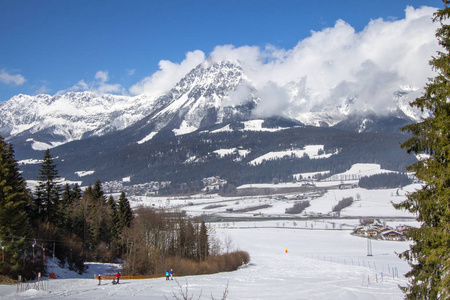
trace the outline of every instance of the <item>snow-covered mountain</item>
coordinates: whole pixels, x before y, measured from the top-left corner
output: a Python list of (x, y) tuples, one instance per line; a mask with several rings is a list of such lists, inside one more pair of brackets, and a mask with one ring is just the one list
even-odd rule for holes
[[(5, 102), (0, 104), (0, 134), (13, 144), (35, 150), (43, 150), (73, 141), (117, 131), (133, 126), (134, 142), (140, 144), (151, 140), (158, 134), (182, 135), (215, 125), (256, 119), (260, 119), (258, 106), (260, 102), (261, 91), (256, 89), (238, 62), (216, 62), (209, 59), (192, 70), (170, 90), (160, 97), (140, 96), (97, 95), (91, 92), (72, 92), (61, 95), (40, 95), (34, 96), (18, 95)], [(280, 114), (283, 116), (302, 124), (314, 126), (336, 126), (341, 129), (357, 131), (384, 131), (390, 126), (394, 128), (417, 119), (418, 115), (407, 104), (410, 100), (408, 95), (413, 91), (405, 89), (392, 96), (393, 109), (381, 118), (374, 111), (361, 111), (356, 108), (357, 95), (349, 95), (321, 102), (316, 105), (309, 105), (311, 109)], [(291, 101), (296, 99), (296, 84), (284, 86), (287, 95), (293, 95)], [(276, 94), (273, 101), (278, 101)]]
[(2, 136), (7, 139), (15, 138), (27, 142), (34, 150), (42, 150), (72, 141), (95, 135), (102, 135), (109, 132), (123, 129), (143, 118), (152, 111), (154, 100), (144, 95), (134, 97), (110, 95), (99, 95), (89, 92), (73, 92), (62, 95), (56, 95), (52, 96), (43, 94), (35, 96), (23, 95), (18, 95), (0, 105), (0, 128)]
[(248, 120), (252, 117), (252, 109), (257, 103), (258, 99), (251, 90), (240, 99), (241, 105), (234, 105), (227, 103), (229, 93), (234, 91), (247, 80), (245, 75), (239, 66), (230, 62), (214, 63), (207, 62), (196, 67), (177, 83), (176, 86), (167, 93), (156, 100), (153, 112), (145, 118), (145, 122), (141, 127), (141, 131), (146, 131), (147, 135), (140, 142), (145, 141), (162, 131), (166, 133), (171, 132), (176, 135), (180, 135), (193, 132), (201, 128), (214, 125), (233, 121)]

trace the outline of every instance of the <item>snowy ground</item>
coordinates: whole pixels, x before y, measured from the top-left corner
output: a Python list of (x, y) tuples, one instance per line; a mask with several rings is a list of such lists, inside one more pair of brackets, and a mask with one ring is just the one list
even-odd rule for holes
[[(338, 190), (337, 185), (341, 182), (319, 182), (316, 186), (328, 187), (327, 191), (318, 197), (306, 195), (311, 204), (306, 210), (306, 214), (292, 215), (285, 214), (285, 209), (293, 206), (295, 193), (282, 195), (288, 199), (277, 199), (277, 195), (234, 198), (225, 198), (214, 195), (204, 195), (186, 198), (141, 197), (132, 202), (133, 206), (142, 205), (183, 209), (190, 215), (210, 214), (217, 217), (219, 221), (210, 223), (220, 241), (232, 241), (232, 248), (248, 251), (252, 262), (237, 271), (210, 275), (180, 277), (168, 282), (164, 278), (135, 280), (123, 280), (118, 286), (105, 281), (99, 286), (94, 274), (114, 274), (117, 266), (91, 263), (87, 272), (81, 276), (58, 268), (53, 269), (59, 279), (48, 280), (48, 290), (29, 289), (23, 292), (16, 292), (16, 286), (0, 286), (0, 299), (175, 299), (174, 294), (181, 298), (178, 282), (195, 299), (220, 299), (228, 284), (228, 299), (403, 299), (399, 286), (407, 283), (403, 275), (410, 267), (395, 255), (409, 248), (409, 242), (371, 240), (372, 256), (368, 256), (368, 240), (350, 235), (351, 230), (359, 225), (359, 219), (368, 216), (386, 218), (387, 225), (394, 226), (402, 224), (417, 226), (411, 215), (394, 209), (391, 203), (404, 200), (407, 192), (411, 192), (421, 186), (411, 185), (403, 189), (373, 190), (362, 189)], [(342, 198), (352, 196), (355, 200), (352, 205), (341, 212), (341, 218), (311, 218), (310, 215), (327, 214)], [(269, 203), (270, 207), (244, 213), (227, 212), (226, 210), (253, 207)], [(252, 185), (252, 188), (298, 187), (300, 183), (287, 183), (279, 185)], [(245, 222), (234, 221), (228, 217), (245, 218)], [(204, 207), (219, 204), (224, 206), (210, 209)], [(366, 169), (373, 168), (367, 164)]]
[[(216, 229), (217, 238), (231, 238), (235, 247), (248, 251), (251, 256), (251, 264), (237, 271), (210, 275), (175, 278), (184, 289), (187, 283), (189, 295), (195, 295), (194, 299), (211, 299), (211, 294), (216, 299), (220, 299), (227, 285), (229, 293), (226, 299), (402, 299), (402, 295), (397, 285), (406, 283), (402, 275), (408, 270), (407, 264), (396, 257), (395, 252), (404, 251), (408, 246), (407, 242), (372, 241), (372, 256), (367, 256), (367, 239), (352, 236), (346, 230), (315, 230), (280, 228), (259, 228), (250, 227), (237, 229)], [(113, 285), (108, 281), (99, 286), (94, 278), (95, 273), (103, 272), (107, 265), (91, 265), (87, 275), (91, 279), (73, 278), (50, 280), (48, 291), (31, 289), (21, 293), (16, 293), (16, 286), (0, 286), (0, 299), (165, 299), (172, 299), (174, 293), (179, 295), (179, 289), (175, 281), (166, 282), (164, 278), (139, 280), (124, 280), (118, 285)]]
[[(396, 210), (391, 203), (398, 203), (406, 199), (406, 194), (420, 188), (420, 184), (413, 184), (401, 189), (392, 189), (370, 190), (359, 188), (344, 190), (338, 188), (339, 182), (318, 182), (317, 187), (329, 187), (323, 195), (317, 197), (316, 193), (295, 193), (264, 196), (230, 197), (221, 197), (217, 195), (200, 195), (187, 198), (144, 197), (136, 197), (131, 202), (132, 206), (145, 205), (160, 208), (177, 208), (192, 216), (205, 215), (220, 218), (271, 218), (300, 218), (309, 216), (326, 215), (332, 212), (333, 206), (337, 205), (340, 200), (347, 197), (353, 197), (354, 201), (352, 205), (341, 211), (341, 217), (348, 217), (352, 218), (369, 217), (393, 218), (397, 217), (404, 218), (412, 217), (409, 213)], [(291, 208), (298, 200), (293, 199), (300, 195), (306, 196), (305, 200), (309, 201), (310, 205), (303, 213), (294, 215), (285, 213), (286, 208)], [(277, 189), (301, 187), (301, 183), (276, 184)], [(274, 188), (275, 185), (261, 184), (259, 185), (251, 185), (252, 188)], [(237, 212), (243, 209), (254, 208), (263, 205), (270, 205), (270, 207), (264, 207), (245, 212)], [(213, 205), (221, 205), (214, 208), (209, 208)], [(279, 199), (282, 195), (287, 199)], [(249, 188), (249, 185), (240, 188)]]

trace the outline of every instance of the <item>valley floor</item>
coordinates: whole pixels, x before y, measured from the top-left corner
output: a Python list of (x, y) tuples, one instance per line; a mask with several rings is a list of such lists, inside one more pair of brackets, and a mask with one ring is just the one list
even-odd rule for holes
[[(381, 299), (402, 299), (403, 295), (398, 286), (407, 284), (403, 275), (410, 269), (407, 264), (395, 255), (409, 248), (410, 242), (372, 240), (369, 248), (367, 239), (349, 234), (360, 224), (360, 218), (376, 217), (390, 226), (405, 225), (418, 226), (411, 214), (393, 209), (392, 203), (406, 200), (406, 193), (421, 187), (416, 184), (401, 189), (369, 190), (358, 188), (340, 191), (335, 183), (318, 183), (328, 188), (321, 194), (306, 194), (311, 204), (302, 214), (296, 215), (285, 214), (285, 209), (292, 206), (298, 193), (280, 195), (260, 196), (236, 198), (213, 195), (180, 198), (148, 197), (143, 196), (134, 199), (133, 206), (145, 205), (157, 208), (185, 210), (189, 216), (208, 215), (217, 221), (208, 224), (215, 232), (215, 236), (229, 250), (244, 250), (250, 254), (251, 262), (236, 271), (209, 275), (178, 277), (173, 281), (167, 281), (163, 278), (135, 280), (123, 280), (118, 286), (105, 281), (99, 286), (94, 274), (115, 274), (114, 265), (91, 263), (86, 273), (81, 276), (58, 268), (54, 270), (58, 279), (48, 280), (48, 290), (30, 289), (24, 292), (16, 292), (16, 286), (0, 285), (0, 299), (167, 299), (182, 298), (180, 288), (194, 299), (222, 299), (223, 291), (228, 290), (227, 300), (254, 299)], [(355, 200), (352, 205), (342, 210), (339, 218), (319, 217), (328, 214), (341, 198), (352, 196)], [(251, 188), (280, 188), (282, 185), (256, 186)], [(248, 207), (261, 207), (253, 211), (235, 212)], [(295, 188), (299, 184), (286, 184)], [(372, 256), (368, 256), (370, 248)]]
[(95, 272), (104, 272), (108, 265), (92, 264), (86, 275), (82, 278), (55, 270), (56, 276), (64, 278), (49, 280), (48, 291), (29, 290), (21, 293), (16, 293), (16, 286), (0, 286), (0, 299), (173, 299), (175, 294), (180, 298), (180, 289), (177, 283), (194, 299), (221, 299), (224, 291), (228, 288), (228, 299), (398, 299), (402, 299), (402, 294), (397, 285), (406, 283), (403, 275), (408, 269), (407, 264), (396, 256), (395, 252), (401, 252), (409, 247), (409, 242), (372, 241), (372, 256), (367, 256), (367, 239), (351, 236), (349, 230), (312, 230), (285, 228), (267, 228), (264, 221), (255, 228), (253, 223), (241, 224), (240, 228), (215, 228), (217, 238), (231, 240), (234, 249), (238, 248), (250, 252), (252, 262), (236, 271), (210, 275), (177, 277), (172, 281), (167, 281), (163, 278), (139, 280), (123, 280), (118, 286), (104, 281), (100, 287), (94, 277)]

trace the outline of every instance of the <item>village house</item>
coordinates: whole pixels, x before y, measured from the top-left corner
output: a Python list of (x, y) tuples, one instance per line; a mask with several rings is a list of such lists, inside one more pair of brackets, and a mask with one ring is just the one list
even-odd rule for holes
[(373, 238), (378, 236), (378, 231), (376, 229), (372, 228), (369, 229), (368, 228), (365, 232), (365, 235), (369, 237)]
[(408, 238), (406, 236), (407, 230), (412, 227), (406, 226), (399, 226), (394, 229), (388, 226), (384, 226), (377, 224), (371, 224), (373, 225), (363, 227), (359, 227), (354, 230), (352, 234), (354, 235), (376, 239), (380, 239), (392, 241), (404, 241)]
[(405, 240), (405, 236), (402, 234), (394, 230), (388, 230), (390, 231), (386, 231), (381, 234), (383, 238), (383, 239), (393, 241), (401, 241)]

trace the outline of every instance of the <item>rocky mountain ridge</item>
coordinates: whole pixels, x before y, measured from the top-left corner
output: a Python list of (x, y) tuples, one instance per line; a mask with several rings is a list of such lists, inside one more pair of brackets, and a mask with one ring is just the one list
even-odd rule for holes
[[(314, 163), (305, 162), (303, 157), (289, 157), (304, 163), (288, 163), (283, 156), (266, 178), (281, 176), (286, 179), (291, 165), (301, 165), (309, 171), (325, 169), (325, 160), (337, 167), (351, 162), (392, 163), (394, 168), (403, 168), (409, 160), (394, 149), (402, 138), (397, 128), (415, 120), (416, 114), (408, 110), (408, 91), (404, 90), (392, 96), (393, 110), (387, 115), (379, 115), (372, 111), (357, 110), (355, 95), (340, 98), (333, 102), (328, 101), (323, 108), (316, 105), (310, 111), (293, 114), (295, 118), (277, 114), (261, 116), (258, 107), (262, 100), (262, 93), (245, 74), (245, 68), (234, 62), (213, 62), (209, 60), (193, 69), (170, 90), (158, 97), (142, 95), (137, 96), (99, 95), (89, 92), (68, 93), (61, 95), (16, 96), (0, 105), (0, 134), (14, 145), (17, 160), (38, 159), (42, 157), (42, 150), (49, 148), (60, 158), (59, 166), (64, 177), (75, 179), (80, 178), (80, 174), (91, 174), (82, 179), (107, 178), (113, 180), (129, 177), (136, 182), (148, 180), (180, 180), (220, 175), (225, 176), (236, 176), (236, 170), (254, 180), (263, 180), (253, 172), (265, 165), (251, 166), (248, 162), (272, 152), (287, 153), (295, 148), (299, 154), (306, 145), (322, 145), (323, 152), (337, 154), (323, 159), (313, 159)], [(25, 175), (32, 178), (36, 167), (21, 165)], [(386, 152), (394, 152), (394, 158), (402, 157), (398, 163), (382, 158)], [(376, 133), (371, 139), (378, 142), (379, 146), (373, 145), (368, 149), (368, 133)], [(215, 154), (229, 151), (234, 148), (225, 158)], [(246, 157), (236, 156), (232, 153), (246, 153)], [(361, 143), (366, 143), (365, 151), (361, 151)], [(287, 84), (286, 89), (295, 88)], [(278, 100), (275, 93), (273, 101)]]

